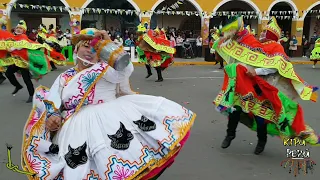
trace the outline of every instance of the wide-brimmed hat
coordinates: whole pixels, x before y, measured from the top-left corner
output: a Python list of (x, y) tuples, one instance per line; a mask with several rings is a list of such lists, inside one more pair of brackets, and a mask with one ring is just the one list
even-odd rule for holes
[(94, 28), (88, 28), (81, 30), (79, 33), (72, 36), (72, 43), (73, 45), (77, 45), (80, 41), (85, 40), (91, 40), (95, 38), (95, 34), (98, 30)]

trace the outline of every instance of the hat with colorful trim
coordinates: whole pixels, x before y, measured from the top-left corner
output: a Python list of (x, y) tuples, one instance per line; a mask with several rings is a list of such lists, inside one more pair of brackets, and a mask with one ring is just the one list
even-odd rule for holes
[(72, 36), (72, 43), (73, 45), (77, 45), (80, 41), (85, 40), (91, 40), (95, 38), (95, 34), (98, 30), (94, 28), (87, 28), (82, 30), (77, 34)]

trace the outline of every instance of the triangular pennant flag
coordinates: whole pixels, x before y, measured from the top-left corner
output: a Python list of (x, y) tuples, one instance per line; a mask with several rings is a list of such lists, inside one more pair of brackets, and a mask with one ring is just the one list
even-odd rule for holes
[(63, 7), (61, 6), (59, 6), (59, 10), (62, 12), (63, 11)]
[(94, 8), (92, 8), (93, 13), (96, 13), (96, 9)]
[(101, 13), (101, 9), (99, 8), (97, 8), (97, 11), (100, 15)]
[(23, 4), (19, 4), (19, 6), (20, 8), (24, 8), (24, 5)]
[(48, 6), (46, 7), (47, 11), (50, 11), (52, 9), (50, 8), (52, 7)]
[(176, 2), (181, 5), (182, 4), (184, 3), (181, 1)]
[(53, 10), (56, 11), (57, 9), (57, 7), (55, 6), (53, 6)]
[(13, 6), (16, 10), (16, 5), (18, 4), (14, 3)]

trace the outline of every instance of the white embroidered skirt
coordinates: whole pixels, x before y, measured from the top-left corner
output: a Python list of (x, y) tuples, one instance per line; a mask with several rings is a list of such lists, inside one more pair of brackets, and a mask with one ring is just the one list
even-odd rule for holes
[[(119, 180), (126, 179), (148, 179), (155, 176), (171, 164), (186, 140), (196, 115), (189, 110), (174, 102), (164, 98), (146, 95), (127, 95), (106, 103), (85, 106), (78, 112), (68, 119), (54, 137), (51, 144), (48, 133), (44, 128), (43, 107), (34, 107), (29, 119), (25, 127), (22, 156), (22, 162), (24, 170), (34, 172), (39, 179), (60, 179), (74, 180), (85, 179), (115, 179)], [(39, 100), (35, 100), (35, 104), (40, 106)], [(58, 152), (52, 153), (58, 147)]]

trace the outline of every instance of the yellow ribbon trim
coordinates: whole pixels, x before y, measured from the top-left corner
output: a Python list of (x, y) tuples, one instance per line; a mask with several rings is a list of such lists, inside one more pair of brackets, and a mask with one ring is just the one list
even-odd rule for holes
[(51, 36), (47, 38), (46, 37), (46, 41), (54, 42), (58, 44), (59, 44), (59, 41), (57, 40), (58, 39), (52, 36)]
[[(278, 119), (276, 117), (276, 113), (272, 110), (266, 107), (262, 106), (262, 102), (256, 101), (257, 100), (248, 101), (242, 100), (242, 96), (241, 95), (236, 93), (234, 96), (234, 101), (233, 106), (240, 106), (244, 112), (249, 113), (247, 112), (252, 112), (256, 115), (268, 120), (271, 121), (276, 124), (278, 123)], [(225, 92), (223, 91), (219, 93), (216, 98), (213, 102), (215, 105), (216, 106), (220, 105), (227, 106), (229, 106), (228, 105), (224, 103), (223, 99)]]
[(41, 32), (40, 31), (37, 35), (44, 39), (44, 41), (47, 37), (45, 33)]
[(170, 54), (174, 54), (176, 50), (174, 49), (176, 48), (171, 48), (173, 47), (163, 45), (157, 44), (146, 34), (143, 36), (143, 40), (144, 40), (151, 46), (158, 51), (161, 51), (166, 52)]
[(67, 62), (65, 61), (60, 61), (56, 60), (49, 56), (47, 56), (49, 60), (60, 66), (66, 66)]
[(240, 45), (235, 41), (233, 41), (226, 45), (222, 47), (218, 47), (217, 50), (220, 56), (229, 64), (232, 57), (233, 58), (241, 62), (255, 67), (268, 68), (273, 68), (278, 70), (279, 74), (286, 78), (293, 80), (292, 85), (297, 89), (303, 88), (300, 94), (301, 99), (306, 100), (310, 100), (312, 93), (313, 89), (304, 85), (304, 84), (298, 77), (295, 72), (292, 64), (284, 59), (282, 56), (267, 57), (267, 56), (261, 53), (252, 51), (249, 49)]
[(18, 49), (24, 49), (22, 48), (35, 50), (37, 49), (42, 48), (48, 49), (50, 52), (52, 49), (48, 44), (44, 44), (32, 43), (25, 40), (20, 40), (22, 41), (0, 41), (0, 50)]
[(8, 57), (10, 58), (2, 59), (1, 59), (3, 67), (4, 66), (9, 66), (14, 64), (19, 67), (22, 68), (27, 68), (29, 67), (29, 63), (28, 62), (23, 60), (24, 59), (20, 59), (13, 57)]
[(0, 66), (0, 72), (5, 72), (6, 70), (4, 67)]

